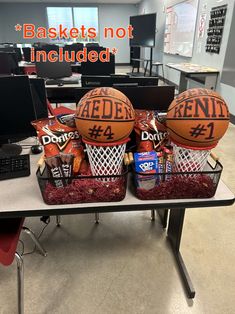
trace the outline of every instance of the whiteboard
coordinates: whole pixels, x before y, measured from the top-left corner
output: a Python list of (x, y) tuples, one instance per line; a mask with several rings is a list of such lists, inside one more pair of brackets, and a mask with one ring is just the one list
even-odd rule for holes
[[(223, 68), (221, 79), (221, 83), (231, 86), (235, 88), (235, 61), (234, 57), (235, 53), (235, 40), (234, 42), (235, 34), (235, 20), (233, 17), (230, 29), (230, 31), (226, 51)], [(234, 17), (235, 11), (235, 3), (234, 5), (233, 14), (232, 16)]]
[(196, 20), (197, 16), (198, 0), (187, 0), (182, 2), (178, 3), (167, 8), (166, 13), (166, 20), (164, 40), (164, 53), (168, 53), (188, 57), (192, 57), (194, 37), (195, 33)]

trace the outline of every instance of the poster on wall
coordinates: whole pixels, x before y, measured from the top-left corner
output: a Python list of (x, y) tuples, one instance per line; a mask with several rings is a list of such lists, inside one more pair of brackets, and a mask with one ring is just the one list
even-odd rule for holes
[(198, 0), (187, 0), (182, 2), (181, 2), (167, 8), (166, 13), (166, 20), (164, 42), (164, 53), (168, 53), (182, 56), (191, 57), (192, 55), (195, 30), (197, 14), (198, 4)]
[(201, 39), (204, 37), (206, 25), (206, 13), (201, 13), (199, 19), (198, 34), (198, 38)]

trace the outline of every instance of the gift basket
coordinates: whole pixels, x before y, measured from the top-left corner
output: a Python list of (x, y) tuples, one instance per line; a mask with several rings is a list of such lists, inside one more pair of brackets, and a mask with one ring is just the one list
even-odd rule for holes
[[(127, 180), (128, 169), (126, 167), (120, 175), (104, 176), (93, 176), (90, 172), (90, 175), (81, 175), (74, 177), (66, 177), (54, 178), (50, 176), (46, 168), (45, 167), (42, 173), (41, 173), (39, 168), (36, 174), (43, 199), (45, 203), (49, 205), (68, 204), (84, 203), (97, 202), (116, 202), (120, 201), (124, 199), (126, 194)], [(104, 179), (108, 181), (100, 181)]]
[[(211, 149), (215, 147), (220, 139), (226, 131), (229, 123), (229, 114), (228, 109), (224, 101), (218, 94), (211, 90), (203, 89), (192, 89), (178, 95), (172, 103), (165, 114), (154, 111), (141, 110), (136, 112), (136, 116), (135, 129), (137, 137), (137, 146), (134, 155), (134, 164), (132, 165), (133, 179), (135, 194), (139, 199), (144, 200), (200, 198), (210, 198), (215, 194), (223, 167), (216, 157), (211, 153)], [(211, 155), (215, 162), (209, 161)]]
[(129, 135), (133, 129), (135, 118), (134, 111), (130, 102), (125, 95), (113, 88), (98, 88), (89, 92), (82, 98), (78, 104), (76, 114), (64, 115), (33, 121), (32, 124), (36, 128), (39, 139), (44, 148), (44, 168), (40, 167), (37, 172), (37, 177), (43, 200), (48, 204), (68, 204), (94, 202), (115, 202), (120, 201), (125, 198), (126, 193), (128, 169), (124, 164), (124, 156)]
[[(104, 87), (94, 89), (85, 94), (78, 104), (75, 114), (57, 116), (31, 122), (37, 130), (39, 139), (44, 148), (44, 169), (38, 169), (37, 176), (43, 199), (48, 204), (68, 204), (92, 202), (114, 202), (123, 200), (126, 194), (128, 170), (126, 166), (132, 162), (132, 181), (136, 197), (142, 200), (151, 200), (197, 198), (210, 198), (215, 194), (223, 167), (216, 157), (214, 162), (208, 160), (212, 150), (225, 133), (229, 123), (229, 114), (227, 106), (221, 96), (211, 90), (203, 89), (190, 89), (180, 94), (174, 99), (165, 113), (154, 110), (134, 110), (130, 101), (124, 94), (114, 88)], [(131, 146), (127, 155), (126, 150), (130, 135), (133, 129), (136, 137), (135, 146)]]
[(217, 160), (215, 164), (209, 161), (208, 161), (203, 171), (177, 172), (172, 172), (150, 173), (136, 172), (134, 164), (133, 167), (134, 190), (136, 195), (140, 200), (174, 199), (197, 198), (208, 198), (213, 197), (216, 191), (220, 178), (223, 167), (219, 161)]

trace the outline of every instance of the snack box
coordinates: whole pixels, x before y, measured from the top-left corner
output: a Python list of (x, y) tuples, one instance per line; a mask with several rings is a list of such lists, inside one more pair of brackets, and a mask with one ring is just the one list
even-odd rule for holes
[[(156, 182), (155, 174), (158, 173), (158, 157), (156, 152), (155, 151), (152, 151), (148, 152), (134, 153), (135, 169), (136, 172), (140, 174), (139, 176), (137, 173), (136, 180), (137, 185), (141, 188), (147, 189), (147, 190), (152, 188), (155, 186)], [(146, 176), (140, 176), (143, 172)]]

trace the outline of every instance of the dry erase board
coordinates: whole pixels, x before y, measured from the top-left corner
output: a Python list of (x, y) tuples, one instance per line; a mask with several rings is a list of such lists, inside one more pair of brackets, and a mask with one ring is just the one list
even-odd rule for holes
[[(235, 57), (234, 59), (235, 51), (235, 40), (234, 42), (235, 34), (235, 20), (233, 17), (230, 29), (230, 31), (226, 51), (223, 68), (221, 80), (221, 83), (231, 86), (235, 88)], [(232, 16), (234, 17), (235, 11), (235, 3)]]
[(178, 3), (167, 8), (166, 13), (166, 21), (164, 43), (164, 53), (168, 53), (187, 57), (191, 57), (192, 55), (194, 38), (196, 23), (198, 4), (198, 0), (187, 0), (182, 2)]

